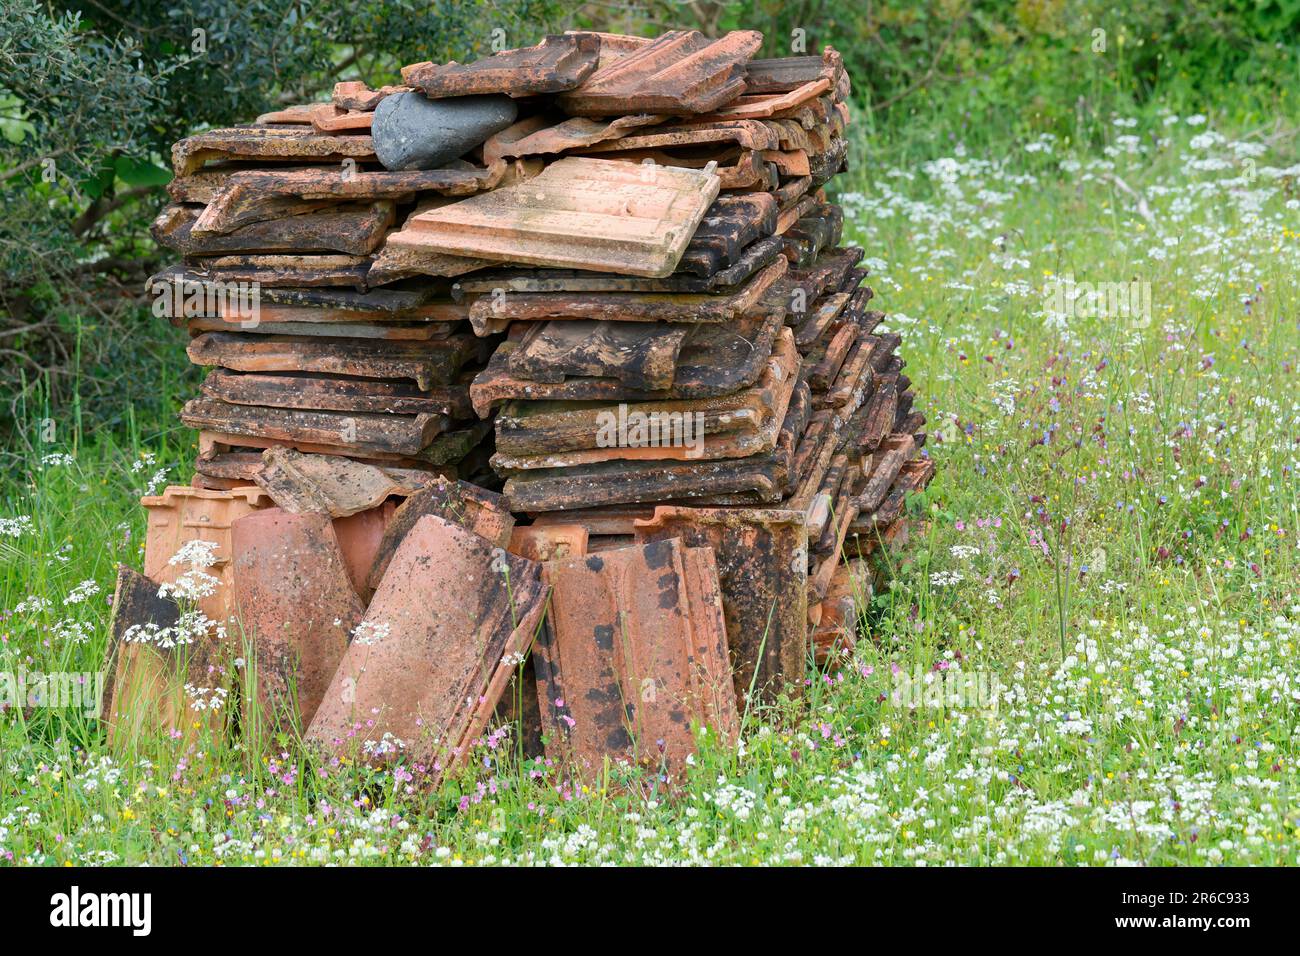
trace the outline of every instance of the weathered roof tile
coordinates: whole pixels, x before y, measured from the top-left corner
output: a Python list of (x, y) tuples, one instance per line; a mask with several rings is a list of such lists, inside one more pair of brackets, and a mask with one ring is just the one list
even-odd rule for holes
[(548, 756), (564, 761), (582, 776), (599, 773), (606, 759), (631, 762), (676, 776), (684, 770), (686, 758), (696, 750), (692, 724), (705, 724), (728, 746), (738, 737), (738, 718), (730, 679), (726, 633), (716, 568), (710, 548), (686, 547), (681, 540), (667, 540), (546, 563), (544, 574), (552, 589), (550, 611), (536, 648), (537, 686)]
[(429, 767), (429, 783), (435, 786), (446, 772), (462, 762), (472, 739), (482, 730), (540, 624), (545, 603), (539, 565), (510, 554), (471, 531), (430, 513), (419, 518), (400, 544), (305, 736), (308, 741), (334, 753), (357, 749), (357, 758), (383, 762), (401, 753), (408, 763)]
[(738, 96), (745, 88), (744, 64), (762, 46), (762, 34), (755, 31), (733, 31), (718, 40), (711, 40), (697, 31), (670, 31), (652, 42), (639, 47), (598, 70), (576, 89), (559, 97), (565, 111), (575, 115), (602, 116), (635, 113), (702, 113), (718, 108)]
[(431, 98), (498, 93), (519, 96), (561, 92), (575, 88), (591, 75), (597, 67), (601, 43), (598, 35), (587, 33), (568, 33), (563, 35), (548, 36), (535, 46), (503, 51), (467, 64), (435, 64), (426, 62), (407, 66), (402, 69), (403, 81)]
[(718, 189), (718, 178), (712, 173), (668, 167), (644, 168), (612, 161), (570, 157), (555, 162), (530, 181), (516, 183), (414, 215), (399, 234), (388, 241), (449, 254), (525, 264), (579, 268), (636, 275), (663, 276), (671, 274)]

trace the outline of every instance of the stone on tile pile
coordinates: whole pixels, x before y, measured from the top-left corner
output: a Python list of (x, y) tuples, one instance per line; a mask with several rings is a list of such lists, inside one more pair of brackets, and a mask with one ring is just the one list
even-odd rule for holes
[[(674, 774), (694, 747), (693, 721), (732, 741), (748, 701), (802, 686), (811, 659), (831, 667), (853, 642), (879, 569), (878, 552), (906, 542), (905, 495), (924, 487), (934, 472), (896, 334), (879, 330), (858, 248), (840, 246), (844, 217), (824, 188), (845, 166), (849, 81), (838, 53), (757, 60), (762, 34), (673, 31), (655, 39), (573, 32), (467, 64), (412, 64), (393, 88), (340, 82), (330, 103), (281, 109), (246, 127), (201, 133), (175, 145), (172, 199), (153, 231), (182, 261), (156, 278), (160, 288), (202, 291), (170, 316), (191, 331), (190, 359), (212, 369), (181, 419), (201, 432), (194, 487), (146, 500), (151, 522), (146, 577), (122, 571), (111, 728), (176, 723), (177, 700), (128, 691), (145, 674), (190, 678), (188, 656), (144, 650), (137, 624), (172, 627), (185, 610), (145, 592), (180, 572), (165, 561), (190, 533), (214, 542), (220, 572), (204, 613), (241, 635), (257, 662), (258, 686), (235, 688), (244, 719), (295, 723), (323, 750), (359, 746), (376, 761), (400, 752), (435, 766), (435, 783), (496, 723), (509, 720), (525, 735), (525, 750), (561, 759), (578, 772), (625, 758)], [(202, 653), (208, 681), (224, 672)]]

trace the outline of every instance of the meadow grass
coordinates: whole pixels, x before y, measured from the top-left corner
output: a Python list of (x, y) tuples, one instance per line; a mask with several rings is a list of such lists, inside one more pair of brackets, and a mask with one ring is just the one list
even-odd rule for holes
[[(494, 734), (470, 771), (431, 795), (406, 773), (312, 763), (291, 734), (260, 733), (253, 739), (152, 739), (130, 754), (111, 755), (100, 723), (74, 711), (10, 709), (0, 722), (0, 861), (46, 864), (505, 863), (1298, 864), (1300, 728), (1297, 460), (1300, 455), (1300, 168), (1294, 127), (1231, 125), (1153, 110), (1138, 118), (1106, 118), (1099, 147), (1082, 152), (1053, 137), (1026, 135), (979, 151), (907, 140), (858, 143), (844, 202), (849, 240), (865, 247), (877, 306), (888, 313), (925, 412), (938, 476), (911, 504), (913, 541), (891, 566), (892, 583), (861, 608), (873, 632), (832, 671), (811, 670), (801, 700), (751, 708), (739, 749), (703, 746), (678, 794), (635, 772), (611, 767), (601, 783), (573, 784), (550, 765), (521, 763), (507, 734)], [(140, 565), (144, 516), (136, 501), (147, 485), (188, 480), (193, 437), (164, 415), (97, 430), (31, 409), (28, 435), (52, 417), (55, 436), (14, 464), (0, 503), (0, 671), (97, 671), (103, 656), (115, 564)], [(1138, 284), (1137, 308), (1054, 307), (1052, 282)], [(177, 406), (185, 391), (173, 382), (163, 406)]]

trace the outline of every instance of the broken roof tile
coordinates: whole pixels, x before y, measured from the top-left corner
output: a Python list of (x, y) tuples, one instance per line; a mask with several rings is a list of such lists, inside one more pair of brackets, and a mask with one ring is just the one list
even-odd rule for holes
[(924, 489), (932, 478), (935, 468), (933, 460), (928, 458), (916, 458), (905, 463), (899, 473), (889, 493), (871, 517), (870, 528), (881, 534), (902, 516), (908, 494)]
[[(357, 313), (381, 322), (387, 317), (393, 320), (414, 320), (422, 318), (434, 321), (459, 321), (467, 316), (467, 310), (443, 295), (435, 284), (415, 288), (379, 289), (362, 292), (347, 289), (306, 287), (275, 287), (262, 289), (260, 297), (263, 305), (291, 306), (303, 309), (302, 316), (317, 315), (323, 320), (331, 318), (333, 309), (350, 314)], [(196, 272), (186, 272), (173, 269), (163, 271), (150, 279), (148, 283), (177, 281), (203, 283), (205, 276)]]
[[(780, 185), (780, 172), (776, 165), (764, 160), (763, 153), (770, 151), (738, 146), (731, 147), (724, 144), (721, 148), (708, 151), (714, 155), (701, 155), (693, 150), (647, 148), (623, 149), (616, 146), (597, 154), (597, 158), (644, 165), (652, 162), (659, 165), (695, 169), (710, 167), (719, 178), (721, 190), (736, 192), (742, 190), (774, 193)], [(576, 154), (596, 153), (595, 149), (586, 149)]]
[(544, 527), (556, 525), (572, 525), (581, 527), (587, 531), (589, 538), (619, 536), (631, 537), (634, 533), (634, 520), (653, 517), (654, 505), (617, 505), (608, 507), (588, 508), (562, 512), (544, 512), (535, 514), (532, 527)]
[(370, 588), (378, 588), (390, 562), (406, 537), (423, 516), (432, 515), (462, 526), (499, 548), (508, 547), (515, 522), (499, 495), (466, 482), (435, 479), (426, 487), (408, 497), (397, 509), (387, 527), (377, 550), (374, 564), (367, 578)]
[(250, 313), (227, 315), (224, 305), (219, 307), (224, 314), (219, 317), (198, 317), (188, 319), (185, 324), (191, 334), (212, 331), (272, 335), (317, 337), (332, 340), (341, 348), (346, 348), (348, 339), (378, 339), (394, 341), (425, 341), (446, 339), (455, 327), (427, 322), (371, 322), (353, 321), (333, 323), (320, 321), (282, 321), (275, 317), (283, 310), (258, 308), (260, 319), (253, 323)]
[(190, 629), (183, 623), (181, 609), (173, 598), (159, 595), (159, 582), (120, 565), (112, 603), (109, 644), (104, 665), (106, 677), (99, 715), (106, 720), (108, 741), (118, 752), (132, 752), (141, 744), (168, 732), (191, 744), (204, 727), (215, 736), (223, 731), (228, 711), (219, 705), (205, 711), (195, 711), (190, 688), (201, 688), (211, 698), (229, 694), (233, 681), (227, 663), (233, 657), (212, 630), (177, 641), (176, 628)]
[(782, 148), (780, 131), (762, 122), (750, 120), (722, 120), (697, 124), (691, 123), (659, 127), (640, 133), (631, 133), (616, 140), (598, 142), (583, 148), (584, 153), (622, 152), (640, 150), (653, 150), (700, 146), (707, 144), (735, 144), (744, 149), (760, 151)]
[(481, 272), (458, 280), (452, 287), (452, 294), (460, 298), (489, 294), (498, 289), (504, 294), (528, 292), (616, 292), (694, 294), (716, 292), (720, 294), (734, 292), (738, 286), (782, 255), (783, 242), (780, 236), (770, 236), (753, 242), (744, 248), (735, 264), (706, 276), (693, 276), (679, 268), (671, 277), (651, 278), (558, 269), (504, 269)]
[(392, 495), (408, 495), (418, 489), (378, 467), (336, 456), (308, 456), (288, 448), (279, 447), (265, 450), (262, 456), (263, 466), (255, 476), (255, 481), (282, 509), (292, 514), (327, 514), (334, 518), (343, 517), (374, 508)]
[(348, 110), (358, 110), (372, 112), (380, 100), (391, 94), (408, 91), (408, 87), (398, 86), (385, 86), (373, 91), (363, 81), (344, 81), (336, 83), (333, 91), (332, 100), (335, 106)]
[(808, 380), (810, 387), (816, 391), (825, 391), (836, 378), (845, 359), (858, 336), (860, 330), (849, 324), (845, 324), (837, 330), (821, 354), (816, 364), (809, 373)]
[(748, 119), (767, 118), (799, 107), (832, 89), (831, 79), (820, 77), (800, 85), (791, 91), (743, 95), (713, 113), (701, 118), (706, 121), (734, 119)]
[(891, 434), (870, 457), (870, 470), (865, 486), (855, 499), (862, 514), (872, 514), (879, 508), (888, 493), (904, 463), (912, 456), (916, 446), (912, 434)]
[(591, 33), (600, 40), (600, 56), (599, 67), (603, 68), (622, 57), (654, 42), (654, 38), (608, 32), (590, 31), (566, 31), (566, 33), (584, 32)]
[(513, 528), (508, 551), (533, 561), (542, 562), (586, 555), (589, 534), (586, 528), (580, 524), (552, 523)]
[(574, 89), (596, 70), (600, 51), (600, 37), (589, 33), (568, 33), (547, 36), (535, 46), (502, 51), (467, 64), (436, 64), (425, 62), (402, 67), (403, 82), (432, 98), (499, 93), (518, 96), (560, 92)]
[(375, 286), (419, 276), (436, 277), (453, 277), (462, 275), (496, 264), (488, 260), (445, 254), (410, 243), (410, 234), (400, 230), (389, 233), (385, 242), (373, 260), (367, 278), (368, 283)]
[(560, 95), (560, 104), (572, 115), (603, 116), (650, 112), (677, 113), (702, 113), (718, 108), (740, 95), (745, 86), (744, 64), (762, 45), (762, 34), (755, 31), (733, 31), (718, 40), (711, 40), (697, 31), (670, 31), (652, 42), (638, 47), (607, 66), (603, 65), (574, 91)]
[(370, 132), (374, 112), (343, 109), (332, 103), (314, 105), (310, 113), (310, 120), (313, 128), (320, 132), (336, 133), (341, 132)]
[(430, 444), (414, 455), (382, 451), (369, 446), (365, 448), (306, 440), (299, 437), (283, 438), (231, 433), (204, 429), (199, 431), (200, 456), (219, 454), (219, 449), (267, 449), (281, 444), (309, 454), (339, 455), (389, 465), (429, 471), (429, 466), (447, 465), (462, 460), (491, 429), (491, 422), (479, 422), (460, 429), (439, 434)]
[(796, 326), (796, 341), (801, 348), (807, 348), (819, 340), (822, 336), (839, 318), (851, 301), (852, 295), (846, 292), (838, 292), (826, 296), (814, 303), (812, 309)]
[(631, 130), (661, 122), (665, 118), (651, 114), (634, 114), (602, 119), (572, 117), (551, 125), (544, 116), (536, 116), (523, 120), (488, 138), (483, 147), (484, 162), (490, 163), (498, 159), (560, 153), (623, 137)]
[(286, 106), (282, 109), (260, 114), (252, 124), (257, 126), (272, 125), (311, 125), (311, 114), (318, 104), (310, 103)]

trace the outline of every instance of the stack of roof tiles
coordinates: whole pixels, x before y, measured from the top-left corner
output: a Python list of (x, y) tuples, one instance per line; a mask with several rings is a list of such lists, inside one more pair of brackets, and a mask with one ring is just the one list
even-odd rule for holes
[(473, 454), (492, 427), (472, 413), (467, 385), (492, 351), (492, 342), (474, 336), (466, 308), (450, 299), (449, 280), (422, 276), (393, 281), (375, 272), (376, 254), (407, 208), (426, 197), (469, 195), (508, 180), (516, 171), (502, 163), (488, 171), (466, 163), (431, 171), (387, 171), (379, 168), (367, 130), (378, 95), (339, 83), (334, 103), (312, 109), (296, 108), (261, 116), (253, 126), (207, 131), (173, 147), (174, 179), (168, 188), (172, 200), (152, 226), (157, 242), (182, 254), (182, 262), (150, 280), (155, 292), (168, 295), (170, 320), (190, 329), (190, 361), (210, 368), (199, 396), (184, 407), (181, 420), (201, 432), (195, 485), (218, 490), (248, 483), (261, 467), (260, 450), (276, 445), (377, 463), (416, 479), (423, 472), (486, 477), (486, 452)]
[[(629, 721), (624, 708), (583, 704), (643, 693), (623, 666), (608, 661), (614, 630), (629, 636), (631, 659), (664, 643), (663, 609), (676, 608), (679, 683), (694, 686), (690, 714), (733, 732), (747, 696), (801, 685), (811, 651), (823, 662), (856, 637), (858, 612), (873, 585), (872, 551), (906, 540), (905, 496), (930, 480), (921, 415), (893, 333), (879, 331), (858, 248), (840, 246), (844, 215), (824, 188), (845, 166), (849, 81), (838, 53), (755, 60), (762, 34), (739, 30), (716, 40), (679, 30), (653, 40), (575, 32), (467, 64), (417, 64), (403, 69), (403, 88), (338, 84), (332, 103), (269, 114), (250, 127), (202, 133), (175, 146), (173, 200), (154, 226), (158, 239), (185, 257), (167, 276), (209, 288), (219, 281), (260, 283), (259, 315), (227, 307), (189, 317), (192, 361), (215, 367), (182, 418), (202, 433), (196, 485), (228, 489), (256, 481), (280, 507), (304, 512), (303, 474), (320, 486), (327, 470), (264, 448), (286, 444), (301, 453), (342, 455), (383, 467), (377, 495), (412, 496), (378, 525), (385, 541), (362, 562), (360, 595), (380, 602), (392, 580), (389, 559), (407, 575), (431, 512), (544, 569), (552, 601), (525, 678), (535, 724), (560, 727), (566, 697), (583, 728), (571, 742), (587, 761), (598, 760)], [(381, 168), (385, 98), (427, 101), (509, 96), (513, 120), (436, 170)], [(428, 483), (430, 469), (502, 493)], [(462, 519), (467, 502), (472, 514), (490, 514), (490, 532)], [(686, 719), (674, 716), (651, 737), (682, 733)]]
[[(410, 220), (396, 239), (440, 256), (463, 249), (460, 206), (488, 205), (504, 191), (550, 197), (572, 217), (553, 257), (520, 255), (526, 244), (503, 235), (516, 210), (473, 224), (502, 234), (469, 240), (471, 250), (517, 264), (463, 275), (452, 294), (468, 304), (476, 330), (508, 333), (470, 389), (476, 412), (496, 415), (494, 469), (505, 478), (506, 501), (540, 526), (577, 525), (586, 530), (592, 551), (625, 546), (654, 537), (657, 521), (677, 535), (688, 522), (748, 523), (761, 538), (798, 511), (803, 529), (783, 543), (808, 561), (805, 583), (753, 596), (739, 583), (761, 556), (710, 537), (719, 557), (733, 640), (738, 691), (802, 673), (809, 625), (823, 651), (853, 635), (867, 577), (840, 563), (845, 552), (859, 559), (904, 535), (903, 496), (929, 482), (933, 464), (921, 455), (924, 425), (892, 333), (875, 334), (883, 314), (869, 309), (860, 249), (839, 247), (844, 215), (822, 189), (845, 166), (848, 80), (839, 54), (747, 61), (760, 39), (742, 31), (713, 43), (694, 38), (711, 72), (669, 54), (685, 35), (671, 35), (636, 50), (558, 101), (561, 112), (602, 112), (598, 143), (572, 142), (598, 125), (581, 117), (528, 119), (488, 142), (495, 152), (516, 155), (564, 144), (588, 160), (562, 159), (537, 180)], [(671, 119), (650, 116), (667, 98), (675, 103)], [(714, 195), (687, 171), (716, 176)], [(767, 666), (755, 659), (765, 634)], [(779, 549), (769, 560), (789, 564)]]

